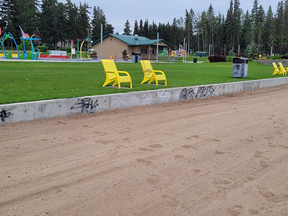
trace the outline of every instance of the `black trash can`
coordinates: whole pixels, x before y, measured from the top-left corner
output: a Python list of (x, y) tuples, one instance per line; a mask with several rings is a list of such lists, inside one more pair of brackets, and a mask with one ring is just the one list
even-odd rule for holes
[(137, 63), (139, 63), (141, 59), (141, 53), (137, 52), (132, 52), (132, 62)]
[(193, 63), (197, 63), (197, 58), (194, 58), (193, 61)]
[(232, 77), (239, 78), (247, 77), (248, 71), (248, 63), (249, 59), (248, 58), (238, 57), (237, 58), (233, 58), (233, 68)]

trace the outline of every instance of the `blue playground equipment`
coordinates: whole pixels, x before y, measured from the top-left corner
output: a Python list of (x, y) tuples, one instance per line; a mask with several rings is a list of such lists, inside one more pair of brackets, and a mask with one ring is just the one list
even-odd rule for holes
[(26, 54), (25, 45), (25, 40), (26, 40), (30, 41), (31, 45), (32, 59), (32, 60), (36, 60), (38, 55), (38, 53), (37, 51), (34, 55), (34, 50), (33, 41), (38, 40), (42, 40), (39, 38), (34, 38), (32, 37), (37, 35), (35, 34), (33, 34), (30, 38), (29, 35), (25, 33), (22, 29), (20, 25), (19, 26), (20, 30), (22, 35), (23, 36), (19, 38), (23, 40), (23, 49), (24, 47), (23, 53), (23, 57), (25, 60), (28, 54), (28, 51)]
[[(10, 32), (6, 33), (6, 31), (3, 35), (3, 37), (1, 43), (3, 51), (3, 58), (6, 58), (10, 55), (12, 59), (16, 57), (16, 58), (20, 59), (20, 57), (18, 47), (16, 42), (14, 38)], [(28, 54), (25, 49), (25, 42), (26, 40), (30, 41), (31, 45), (32, 56), (32, 60), (36, 60), (38, 58), (39, 54), (39, 52), (35, 52), (34, 50), (33, 41), (40, 40), (42, 39), (38, 38), (32, 38), (37, 35), (35, 34), (34, 33), (31, 37), (22, 30), (21, 26), (19, 26), (21, 33), (22, 37), (19, 38), (22, 40), (23, 40), (23, 49), (24, 47), (23, 54), (23, 59), (26, 59)], [(11, 39), (13, 40), (17, 51), (17, 56), (16, 54), (8, 53), (8, 55), (6, 51), (5, 50), (4, 43), (6, 39)]]
[[(5, 51), (4, 43), (6, 39), (11, 39), (13, 40), (16, 47), (17, 53), (17, 57), (19, 60), (19, 53), (17, 44), (14, 38), (10, 32), (9, 31), (7, 35), (6, 32), (5, 32), (2, 39), (2, 43), (1, 41), (4, 56), (3, 57), (5, 56), (6, 60), (7, 58), (7, 53)], [(12, 54), (10, 52), (11, 58), (13, 58)]]

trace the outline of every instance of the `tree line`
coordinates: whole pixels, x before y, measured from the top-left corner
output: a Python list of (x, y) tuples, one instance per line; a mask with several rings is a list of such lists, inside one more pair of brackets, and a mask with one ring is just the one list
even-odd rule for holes
[[(172, 23), (149, 23), (148, 19), (135, 20), (133, 31), (127, 19), (124, 25), (123, 34), (144, 36), (155, 40), (159, 31), (159, 38), (166, 40), (176, 49), (180, 46), (184, 45), (187, 50), (201, 51), (205, 51), (210, 55), (216, 54), (221, 55), (235, 54), (254, 52), (265, 54), (270, 54), (275, 53), (284, 54), (288, 52), (288, 0), (278, 2), (275, 15), (273, 12), (271, 5), (265, 13), (262, 5), (259, 5), (258, 0), (254, 0), (252, 9), (244, 12), (240, 7), (240, 0), (230, 0), (230, 4), (226, 15), (221, 14), (215, 15), (212, 3), (206, 11), (196, 13), (192, 9), (186, 9), (183, 17), (174, 18)], [(90, 35), (92, 41), (100, 40), (101, 24), (103, 25), (103, 35), (114, 33), (114, 27), (108, 23), (105, 15), (103, 11), (99, 6), (89, 7), (87, 3), (81, 3), (77, 6), (69, 0), (64, 3), (59, 2), (56, 0), (42, 0), (41, 5), (39, 0), (0, 0), (0, 26), (3, 32), (11, 32), (18, 41), (20, 36), (19, 25), (27, 32), (37, 33), (43, 43), (57, 48), (57, 42), (64, 44), (77, 38), (83, 39)], [(183, 43), (185, 37), (185, 45)]]
[[(101, 23), (103, 26), (103, 35), (115, 32), (114, 31), (114, 27), (108, 23), (102, 9), (96, 6), (90, 8), (87, 3), (82, 3), (78, 6), (70, 0), (66, 0), (66, 3), (62, 3), (55, 0), (42, 0), (41, 5), (39, 0), (0, 0), (0, 26), (3, 32), (10, 32), (19, 44), (21, 35), (19, 28), (19, 24), (25, 32), (32, 34), (36, 33), (38, 37), (40, 37), (42, 42), (50, 48), (57, 48), (58, 41), (62, 43), (62, 45), (78, 38), (82, 40), (90, 37), (94, 41), (100, 39), (100, 33)], [(92, 9), (92, 17), (90, 18), (90, 9)]]

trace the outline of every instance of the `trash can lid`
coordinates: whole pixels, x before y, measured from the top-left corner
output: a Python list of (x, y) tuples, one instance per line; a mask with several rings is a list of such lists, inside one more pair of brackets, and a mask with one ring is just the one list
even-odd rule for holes
[(240, 57), (236, 57), (234, 58), (233, 59), (233, 63), (248, 63), (249, 59), (248, 58)]

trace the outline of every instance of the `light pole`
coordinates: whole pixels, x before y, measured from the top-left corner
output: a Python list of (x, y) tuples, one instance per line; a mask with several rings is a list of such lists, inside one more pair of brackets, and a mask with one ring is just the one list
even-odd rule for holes
[(89, 40), (90, 42), (89, 38), (90, 40), (89, 33), (89, 28), (85, 28), (87, 29), (87, 39), (86, 37), (87, 45), (86, 56), (87, 58), (87, 53), (89, 49)]

